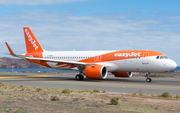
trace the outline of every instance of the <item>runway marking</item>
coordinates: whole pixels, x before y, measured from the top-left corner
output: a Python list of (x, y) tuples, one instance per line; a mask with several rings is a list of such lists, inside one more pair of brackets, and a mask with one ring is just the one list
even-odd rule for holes
[[(78, 82), (78, 84), (83, 84), (83, 85), (87, 84), (85, 85), (89, 84), (97, 86), (97, 85), (100, 86), (106, 86), (104, 85), (109, 86), (118, 87), (125, 86), (123, 87), (127, 86), (138, 87), (144, 87), (157, 88), (167, 88), (180, 89), (180, 87), (171, 87), (167, 86), (169, 87), (165, 86), (156, 86), (142, 85), (129, 85), (119, 84), (105, 83), (96, 83), (82, 82), (83, 83)], [(69, 81), (71, 82), (67, 81), (48, 81), (51, 82), (65, 83), (71, 83), (72, 84), (76, 83), (77, 85), (77, 82)]]
[[(176, 87), (162, 86), (149, 86), (153, 84), (145, 85), (129, 85), (121, 84), (105, 83), (100, 82), (102, 83), (95, 82), (94, 84), (94, 82), (84, 81), (79, 81), (81, 82), (77, 81), (48, 81), (48, 83), (52, 82), (56, 82), (60, 84), (63, 83), (69, 84), (73, 84), (77, 85), (79, 84), (88, 85), (90, 84), (95, 86), (99, 86), (114, 87), (123, 87), (124, 89), (125, 85), (127, 88), (128, 86), (131, 87), (137, 87), (141, 88), (142, 87), (157, 88), (167, 88), (176, 89), (180, 89), (180, 87)], [(33, 77), (31, 78), (35, 77), (39, 78), (44, 77), (58, 77), (60, 76), (52, 75), (29, 75), (25, 76), (6, 76), (0, 77), (1, 78), (8, 78), (6, 79), (11, 78), (21, 78), (23, 79), (17, 79), (20, 80), (27, 80), (25, 79), (22, 78), (27, 78), (29, 77), (29, 78)], [(167, 83), (165, 82), (155, 82), (158, 83)], [(16, 79), (10, 79), (13, 80), (18, 80)], [(43, 81), (37, 81), (40, 82), (45, 82)], [(35, 82), (37, 82), (36, 80)]]
[[(170, 84), (180, 85), (180, 83), (174, 83), (173, 80)], [(155, 82), (158, 83), (170, 83), (168, 82)]]
[(44, 77), (57, 77), (59, 76), (51, 75), (29, 75), (25, 76), (0, 76), (0, 78), (31, 78), (35, 77), (39, 78)]

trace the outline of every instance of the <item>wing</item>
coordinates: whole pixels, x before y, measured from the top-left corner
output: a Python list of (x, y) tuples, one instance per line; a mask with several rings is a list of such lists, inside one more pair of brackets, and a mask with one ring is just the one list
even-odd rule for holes
[(31, 57), (23, 55), (18, 55), (14, 53), (10, 47), (6, 41), (5, 43), (9, 51), (10, 52), (5, 54), (9, 55), (13, 55), (12, 56), (21, 58), (26, 60), (30, 59), (28, 60), (33, 60), (45, 62), (53, 62), (58, 64), (56, 64), (57, 66), (60, 65), (60, 67), (68, 67), (66, 66), (71, 67), (78, 67), (78, 69), (83, 68), (84, 68), (88, 65), (93, 65), (91, 64), (90, 64), (82, 62), (67, 61), (64, 60), (50, 59), (41, 58)]
[(60, 64), (67, 64), (75, 66), (86, 66), (89, 64), (87, 63), (81, 62), (67, 61), (63, 60), (51, 59), (40, 58), (30, 57), (26, 57), (26, 59), (35, 60), (39, 61), (52, 62)]

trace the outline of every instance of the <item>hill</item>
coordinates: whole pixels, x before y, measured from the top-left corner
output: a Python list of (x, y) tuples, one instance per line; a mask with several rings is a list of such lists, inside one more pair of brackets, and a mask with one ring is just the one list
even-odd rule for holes
[(15, 69), (16, 68), (42, 68), (42, 66), (35, 64), (25, 60), (21, 59), (9, 58), (5, 57), (1, 57), (0, 60), (0, 68), (12, 68), (13, 65)]

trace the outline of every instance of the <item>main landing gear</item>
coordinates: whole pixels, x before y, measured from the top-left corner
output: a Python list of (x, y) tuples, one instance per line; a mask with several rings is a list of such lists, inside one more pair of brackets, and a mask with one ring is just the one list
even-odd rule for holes
[(150, 77), (149, 78), (150, 72), (147, 72), (146, 74), (147, 80), (146, 78), (146, 82), (151, 82), (152, 81)]
[(77, 74), (75, 77), (76, 80), (83, 80), (84, 79), (84, 75), (80, 73), (81, 74)]

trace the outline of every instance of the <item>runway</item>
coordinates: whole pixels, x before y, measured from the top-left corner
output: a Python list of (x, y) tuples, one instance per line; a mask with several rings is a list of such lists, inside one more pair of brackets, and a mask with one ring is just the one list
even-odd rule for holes
[(82, 81), (77, 81), (74, 79), (76, 75), (70, 74), (67, 75), (63, 74), (42, 74), (22, 73), (0, 73), (0, 83), (6, 83), (11, 84), (28, 86), (43, 87), (56, 87), (61, 88), (80, 89), (90, 89), (88, 90), (98, 89), (102, 91), (110, 92), (125, 93), (135, 93), (139, 94), (139, 92), (143, 93), (144, 94), (162, 94), (162, 93), (167, 91), (173, 95), (180, 94), (180, 78), (152, 78), (152, 82), (151, 83), (145, 82), (146, 78), (144, 77), (121, 78), (117, 78), (111, 75), (110, 75), (104, 80), (98, 80), (86, 79)]

